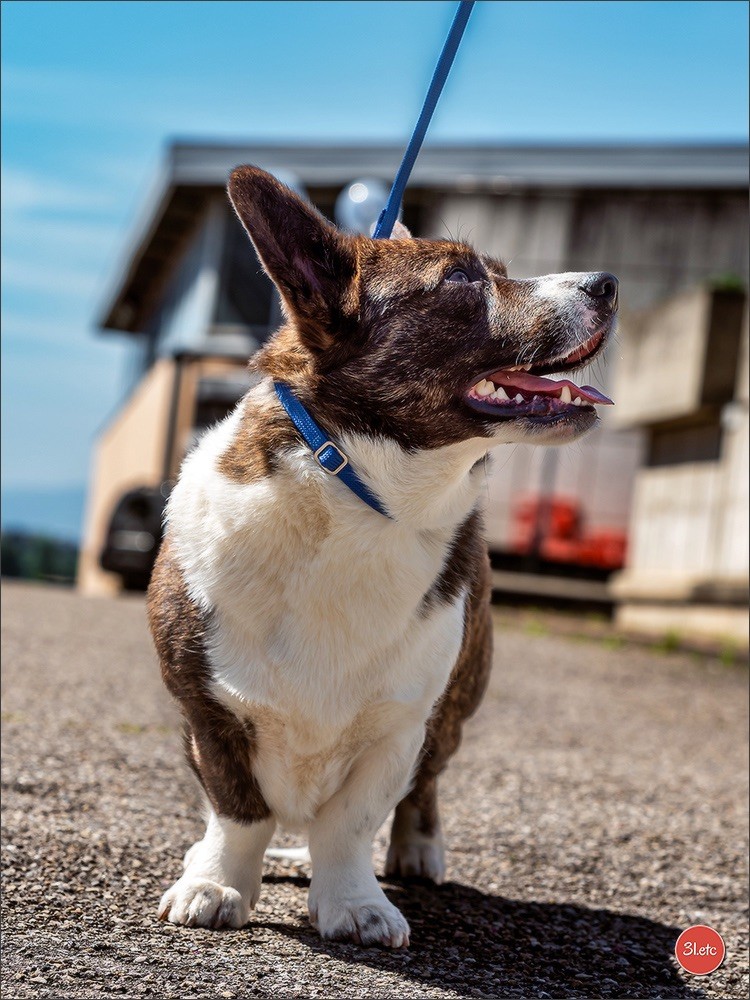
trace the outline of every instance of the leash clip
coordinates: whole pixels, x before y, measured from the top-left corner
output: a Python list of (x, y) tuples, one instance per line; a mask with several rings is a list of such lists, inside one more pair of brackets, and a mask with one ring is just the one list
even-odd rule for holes
[[(327, 439), (319, 448), (314, 451), (313, 456), (323, 470), (330, 475), (338, 475), (349, 463), (348, 457), (331, 441)], [(324, 462), (322, 456), (322, 452), (330, 447), (338, 456), (341, 460), (341, 464), (334, 469), (328, 467)]]

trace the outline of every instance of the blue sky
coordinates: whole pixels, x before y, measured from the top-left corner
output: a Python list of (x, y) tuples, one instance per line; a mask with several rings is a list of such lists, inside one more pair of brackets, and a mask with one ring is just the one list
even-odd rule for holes
[[(2, 3), (3, 101), (2, 323), (3, 329), (3, 521), (75, 535), (94, 435), (115, 407), (124, 382), (125, 349), (116, 339), (95, 336), (93, 317), (168, 139), (307, 140), (407, 139), (456, 4), (452, 2), (140, 2), (8, 2)], [(666, 140), (742, 140), (747, 132), (748, 7), (742, 2), (506, 2), (479, 0), (429, 135), (432, 140), (541, 141)]]

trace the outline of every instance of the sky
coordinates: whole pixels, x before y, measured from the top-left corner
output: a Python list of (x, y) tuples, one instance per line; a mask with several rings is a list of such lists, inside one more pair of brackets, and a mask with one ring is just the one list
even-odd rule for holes
[[(4, 0), (2, 7), (2, 408), (3, 527), (20, 526), (76, 538), (93, 441), (123, 397), (127, 350), (118, 336), (96, 334), (95, 317), (169, 140), (304, 141), (408, 140), (456, 4), (439, 0), (412, 2), (281, 2), (174, 2), (85, 2)], [(428, 137), (434, 141), (739, 141), (748, 139), (748, 5), (744, 2), (509, 2), (478, 0)]]

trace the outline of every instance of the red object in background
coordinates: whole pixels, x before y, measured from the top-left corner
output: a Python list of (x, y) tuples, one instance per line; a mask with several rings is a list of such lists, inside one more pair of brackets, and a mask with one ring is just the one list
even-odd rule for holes
[(550, 537), (543, 539), (540, 546), (540, 555), (545, 559), (559, 562), (574, 563), (578, 562), (579, 542), (575, 539), (570, 539)]
[(537, 498), (525, 498), (518, 503), (514, 511), (511, 544), (514, 551), (528, 552), (532, 546), (540, 517), (543, 521), (543, 537), (559, 539), (574, 538), (580, 534), (580, 506), (574, 501), (558, 498), (543, 501)]
[(511, 550), (519, 554), (532, 554), (537, 533), (540, 529), (539, 554), (545, 560), (592, 566), (605, 569), (619, 569), (624, 565), (626, 546), (626, 535), (622, 530), (602, 528), (588, 532), (584, 531), (581, 505), (575, 500), (555, 496), (545, 500), (537, 497), (527, 497), (518, 502), (513, 513), (510, 546)]
[(624, 532), (614, 529), (600, 529), (583, 536), (578, 545), (578, 561), (588, 565), (595, 565), (600, 567), (618, 569), (624, 565), (626, 550), (626, 537)]

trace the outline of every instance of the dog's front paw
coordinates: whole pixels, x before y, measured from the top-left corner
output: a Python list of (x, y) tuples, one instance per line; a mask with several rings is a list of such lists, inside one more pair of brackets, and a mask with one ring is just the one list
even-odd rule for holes
[(249, 915), (249, 906), (235, 888), (227, 887), (208, 879), (183, 876), (162, 897), (158, 912), (158, 919), (188, 926), (204, 927), (217, 929), (223, 927), (240, 928), (247, 922)]
[(350, 940), (363, 945), (381, 945), (392, 948), (408, 948), (410, 928), (402, 913), (381, 894), (381, 898), (376, 897), (352, 901), (343, 901), (335, 898), (320, 900), (318, 904), (310, 903), (310, 920), (324, 939)]
[(413, 839), (393, 840), (388, 849), (385, 867), (386, 876), (405, 877), (420, 877), (429, 879), (438, 885), (444, 881), (446, 869), (444, 848), (441, 837), (430, 838), (422, 836)]

